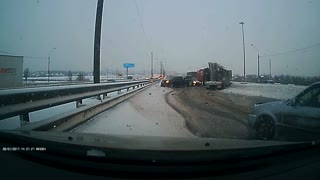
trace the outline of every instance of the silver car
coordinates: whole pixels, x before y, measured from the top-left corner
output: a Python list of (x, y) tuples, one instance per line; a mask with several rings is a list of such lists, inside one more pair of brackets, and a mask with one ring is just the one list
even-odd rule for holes
[(284, 101), (279, 101), (257, 104), (254, 106), (252, 111), (249, 115), (248, 122), (250, 135), (255, 137), (256, 139), (260, 139), (267, 140), (286, 136), (295, 135), (297, 140), (297, 133), (298, 134), (298, 139), (314, 139), (320, 137), (320, 81), (307, 88), (295, 97), (291, 99)]

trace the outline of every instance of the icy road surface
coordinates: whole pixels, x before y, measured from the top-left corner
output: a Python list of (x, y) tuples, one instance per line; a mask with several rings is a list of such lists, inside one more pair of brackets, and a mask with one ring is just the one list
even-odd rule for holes
[(94, 118), (71, 131), (74, 132), (91, 133), (110, 134), (136, 135), (157, 136), (185, 137), (194, 136), (185, 128), (184, 118), (168, 105), (165, 100), (165, 94), (171, 89), (162, 87), (158, 84), (154, 84), (149, 88), (137, 94), (128, 100), (114, 107), (113, 108), (98, 115)]

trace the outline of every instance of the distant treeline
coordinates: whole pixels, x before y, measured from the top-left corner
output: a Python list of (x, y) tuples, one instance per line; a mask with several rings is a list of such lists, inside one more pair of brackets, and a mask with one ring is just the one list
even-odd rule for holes
[[(282, 75), (272, 75), (271, 77), (268, 75), (261, 75), (260, 78), (260, 82), (262, 83), (268, 81), (266, 80), (271, 80), (275, 83), (287, 84), (304, 85), (310, 85), (316, 82), (319, 82), (320, 80), (320, 76), (306, 77), (300, 76)], [(257, 75), (246, 75), (246, 82), (259, 82)], [(235, 75), (233, 78), (233, 81), (243, 82), (243, 76), (239, 75)]]

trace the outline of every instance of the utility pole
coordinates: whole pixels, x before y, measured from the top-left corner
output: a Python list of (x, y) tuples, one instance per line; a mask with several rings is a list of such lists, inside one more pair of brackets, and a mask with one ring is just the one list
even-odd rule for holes
[(159, 70), (159, 74), (161, 77), (161, 60), (159, 63), (159, 68), (160, 66)]
[(271, 59), (269, 59), (269, 80), (271, 80)]
[(48, 57), (48, 77), (47, 78), (49, 79), (47, 79), (49, 83), (50, 79), (49, 81), (50, 75), (50, 54)]
[(100, 49), (101, 33), (102, 15), (103, 10), (103, 6), (104, 0), (98, 0), (97, 5), (96, 17), (95, 30), (94, 49), (94, 58), (93, 67), (94, 83), (100, 83)]
[(260, 84), (260, 55), (258, 53), (258, 81)]
[(48, 83), (50, 80), (49, 81), (50, 75), (50, 64), (51, 58), (51, 54), (53, 51), (54, 50), (57, 48), (53, 48), (49, 53), (48, 58)]
[(255, 46), (252, 44), (250, 45), (256, 49), (258, 53), (257, 64), (257, 81), (260, 82), (260, 58), (261, 56), (259, 54), (259, 49)]
[(108, 79), (108, 67), (106, 68), (107, 74), (106, 73), (107, 76), (107, 81)]
[(242, 22), (238, 23), (242, 25), (242, 29), (243, 41), (243, 49), (244, 63), (244, 83), (246, 80), (245, 65), (245, 49), (244, 34), (244, 29), (243, 28), (244, 22)]
[(163, 72), (162, 61), (160, 61), (160, 75), (162, 78)]
[(153, 52), (151, 52), (151, 78), (153, 78)]

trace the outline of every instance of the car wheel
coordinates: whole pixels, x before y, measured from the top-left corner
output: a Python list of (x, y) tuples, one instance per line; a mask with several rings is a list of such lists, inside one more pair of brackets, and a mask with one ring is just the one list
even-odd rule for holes
[(256, 127), (256, 134), (255, 132), (256, 139), (263, 140), (269, 140), (274, 138), (275, 134), (275, 126), (274, 122), (271, 117), (267, 116), (263, 116), (259, 118), (258, 123)]

